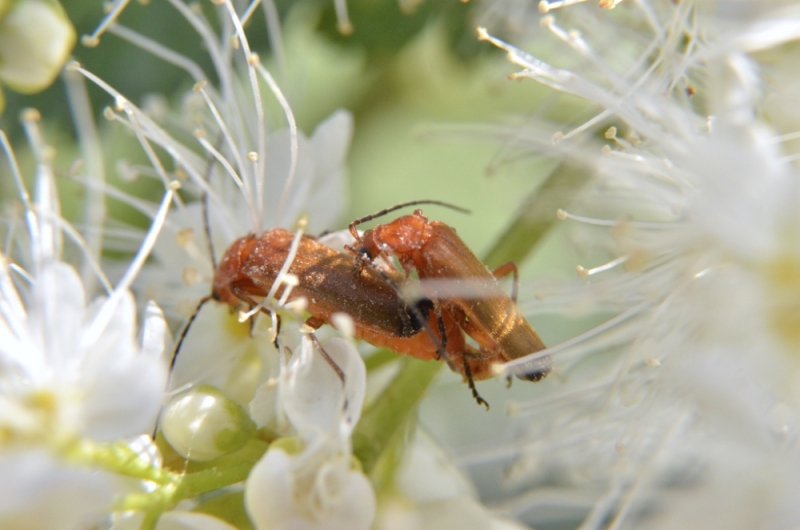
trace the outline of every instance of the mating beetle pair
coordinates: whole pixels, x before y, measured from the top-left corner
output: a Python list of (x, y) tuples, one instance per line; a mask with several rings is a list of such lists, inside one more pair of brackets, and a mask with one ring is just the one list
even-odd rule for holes
[[(315, 329), (330, 321), (334, 313), (346, 313), (352, 318), (356, 337), (374, 345), (423, 360), (444, 359), (451, 369), (465, 377), (477, 402), (489, 406), (475, 390), (474, 381), (493, 377), (492, 365), (519, 358), (544, 349), (544, 343), (516, 307), (517, 269), (512, 262), (490, 272), (459, 238), (453, 229), (440, 222), (429, 222), (420, 210), (359, 234), (356, 225), (404, 207), (422, 204), (446, 204), (435, 201), (415, 201), (402, 204), (352, 222), (348, 227), (356, 242), (345, 252), (338, 252), (307, 236), (302, 237), (288, 272), (299, 280), (287, 300), (306, 299), (306, 310), (311, 316), (306, 323)], [(293, 233), (276, 227), (259, 236), (251, 235), (236, 240), (225, 254), (217, 269), (211, 297), (234, 307), (242, 302), (255, 307), (258, 298), (267, 296), (288, 257), (294, 237)], [(550, 357), (542, 357), (519, 378), (531, 381), (542, 380), (551, 370)], [(419, 279), (422, 297), (407, 302), (401, 294), (401, 289), (415, 270)], [(514, 287), (510, 298), (502, 289), (497, 280), (510, 273), (514, 274)], [(396, 257), (405, 273), (375, 263), (379, 257)], [(466, 342), (465, 334), (479, 345), (477, 349)], [(283, 286), (274, 294), (281, 297)]]

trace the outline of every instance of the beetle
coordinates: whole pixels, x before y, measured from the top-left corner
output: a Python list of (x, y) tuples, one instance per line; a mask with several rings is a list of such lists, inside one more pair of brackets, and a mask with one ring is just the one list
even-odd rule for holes
[[(337, 251), (308, 236), (302, 236), (287, 273), (297, 277), (297, 284), (287, 296), (286, 303), (303, 299), (307, 302), (305, 309), (311, 316), (305, 323), (314, 330), (331, 321), (334, 313), (346, 313), (353, 319), (355, 336), (375, 345), (410, 355), (425, 357), (436, 351), (438, 338), (435, 334), (421, 335), (420, 331), (428, 325), (427, 320), (432, 309), (432, 302), (423, 298), (409, 305), (398, 296), (397, 289), (390, 284), (392, 272), (380, 271), (376, 268), (365, 269), (356, 279), (352, 274), (356, 261), (351, 255)], [(197, 309), (185, 326), (178, 341), (172, 361), (173, 366), (188, 331), (202, 306), (212, 299), (234, 307), (244, 303), (252, 308), (259, 306), (258, 299), (268, 296), (289, 257), (294, 241), (295, 233), (275, 227), (259, 236), (252, 234), (234, 240), (215, 270), (211, 294), (200, 301)], [(344, 381), (343, 373), (317, 342), (317, 347), (340, 378)], [(285, 286), (280, 284), (272, 295), (283, 297)], [(277, 329), (274, 342), (277, 347)]]
[[(407, 278), (415, 271), (421, 283), (422, 294), (440, 306), (442, 314), (447, 314), (457, 326), (480, 346), (480, 352), (465, 350), (464, 355), (471, 359), (481, 360), (483, 364), (513, 360), (546, 349), (543, 341), (520, 312), (516, 304), (518, 273), (515, 263), (507, 263), (492, 272), (477, 258), (451, 227), (441, 222), (429, 222), (421, 210), (366, 231), (361, 236), (355, 228), (360, 224), (402, 208), (423, 203), (414, 200), (353, 221), (349, 226), (349, 230), (357, 242), (348, 249), (357, 259), (356, 272), (380, 257), (396, 257)], [(532, 361), (525, 372), (517, 375), (521, 380), (538, 381), (546, 377), (553, 367), (549, 355)], [(515, 283), (510, 298), (501, 287), (498, 279), (513, 273)], [(478, 381), (493, 376), (490, 368), (470, 375)]]
[[(353, 319), (355, 337), (404, 355), (427, 361), (444, 360), (452, 370), (465, 376), (473, 395), (479, 404), (489, 405), (477, 393), (474, 382), (492, 377), (494, 364), (505, 361), (501, 351), (482, 347), (479, 351), (467, 343), (463, 332), (476, 333), (450, 299), (443, 299), (441, 305), (424, 296), (409, 302), (403, 297), (400, 286), (408, 283), (408, 278), (391, 266), (379, 266), (373, 258), (367, 263), (354, 252), (339, 252), (308, 236), (302, 236), (287, 272), (298, 279), (285, 301), (306, 300), (305, 310), (312, 316), (305, 323), (314, 330), (331, 321), (335, 313), (346, 313)], [(258, 299), (269, 295), (288, 258), (294, 242), (295, 234), (275, 227), (259, 236), (253, 234), (237, 239), (227, 250), (215, 271), (211, 295), (201, 300), (200, 305), (213, 299), (235, 307), (243, 302), (252, 307), (258, 307)], [(317, 342), (318, 349), (343, 381), (344, 374)], [(196, 313), (186, 325), (178, 342), (176, 356)], [(417, 201), (413, 204), (437, 204), (464, 211), (457, 207), (437, 201)], [(286, 286), (280, 285), (272, 292), (273, 296), (282, 297)]]
[[(467, 345), (462, 331), (449, 313), (437, 315), (432, 301), (424, 296), (409, 304), (399, 294), (399, 284), (405, 280), (395, 269), (375, 266), (363, 267), (354, 275), (353, 271), (359, 266), (353, 254), (337, 251), (308, 236), (302, 236), (295, 257), (287, 271), (299, 280), (288, 296), (287, 302), (303, 298), (307, 301), (305, 310), (312, 315), (305, 323), (315, 330), (329, 321), (335, 313), (346, 313), (353, 319), (355, 337), (397, 353), (428, 361), (442, 358), (458, 373), (474, 373), (480, 378), (490, 378), (492, 360), (483, 359), (474, 348)], [(215, 273), (211, 298), (234, 307), (242, 301), (254, 307), (257, 303), (255, 298), (267, 296), (288, 256), (295, 234), (276, 227), (259, 236), (249, 235), (236, 240), (226, 252)], [(469, 362), (465, 365), (464, 352), (470, 352)], [(281, 286), (274, 295), (279, 297), (284, 293)]]
[[(308, 236), (302, 236), (288, 271), (298, 279), (287, 300), (293, 301), (303, 297), (307, 302), (306, 311), (312, 315), (305, 323), (315, 330), (329, 321), (334, 313), (347, 313), (355, 323), (355, 336), (376, 345), (389, 347), (385, 340), (412, 337), (421, 331), (432, 307), (431, 300), (420, 299), (411, 307), (400, 299), (396, 291), (376, 268), (365, 268), (355, 279), (352, 273), (355, 261), (351, 255), (337, 251)], [(212, 298), (235, 307), (242, 301), (255, 306), (255, 299), (267, 296), (288, 258), (295, 234), (275, 227), (259, 236), (249, 235), (236, 240), (226, 252), (216, 271), (213, 283)], [(284, 287), (280, 286), (275, 293), (276, 298), (282, 296)]]

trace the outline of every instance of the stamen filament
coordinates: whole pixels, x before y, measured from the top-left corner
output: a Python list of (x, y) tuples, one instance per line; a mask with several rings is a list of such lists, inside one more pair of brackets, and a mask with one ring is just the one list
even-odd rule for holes
[(117, 18), (129, 3), (131, 0), (118, 0), (113, 4), (111, 9), (91, 35), (86, 35), (82, 36), (81, 41), (84, 46), (91, 48), (95, 47), (99, 44), (100, 36), (115, 23)]
[(625, 263), (630, 257), (629, 255), (625, 255), (620, 257), (605, 264), (600, 266), (595, 267), (591, 269), (587, 269), (579, 265), (576, 267), (579, 275), (583, 278), (602, 272), (612, 269), (621, 264)]

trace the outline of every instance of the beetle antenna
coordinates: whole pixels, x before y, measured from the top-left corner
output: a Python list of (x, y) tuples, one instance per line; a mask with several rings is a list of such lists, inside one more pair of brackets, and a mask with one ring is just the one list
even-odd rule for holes
[(432, 200), (417, 200), (399, 204), (364, 217), (355, 220), (349, 225), (351, 230), (357, 225), (374, 219), (403, 208), (419, 205), (436, 205), (444, 207), (466, 214), (471, 214), (470, 210), (448, 203), (442, 201)]
[[(212, 269), (216, 270), (217, 266), (211, 231), (208, 202), (208, 193), (203, 193), (201, 205), (204, 230), (206, 237)], [(189, 329), (199, 313), (202, 306), (213, 298), (213, 294), (201, 299), (187, 323), (182, 331), (172, 357), (169, 372), (172, 372), (182, 345), (187, 335)], [(209, 155), (206, 166), (205, 182), (209, 182), (216, 159)], [(221, 136), (216, 143), (221, 144), (223, 138)]]

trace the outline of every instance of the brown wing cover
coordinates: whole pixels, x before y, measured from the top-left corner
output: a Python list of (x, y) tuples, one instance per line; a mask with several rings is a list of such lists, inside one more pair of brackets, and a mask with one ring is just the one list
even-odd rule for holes
[[(417, 265), (417, 272), (421, 279), (446, 279), (455, 286), (456, 292), (460, 282), (466, 295), (462, 297), (440, 296), (432, 289), (426, 291), (423, 284), (423, 290), (427, 296), (450, 308), (463, 330), (480, 344), (487, 354), (499, 353), (508, 361), (545, 349), (545, 345), (489, 270), (470, 250), (450, 227), (442, 223), (432, 222), (433, 233), (417, 256), (425, 262)], [(535, 364), (523, 378), (531, 380), (542, 379), (550, 370), (550, 361), (548, 357)]]
[[(303, 237), (288, 273), (298, 276), (299, 284), (292, 289), (288, 300), (307, 299), (307, 312), (328, 322), (333, 313), (340, 312), (349, 314), (360, 329), (372, 332), (405, 337), (418, 333), (420, 326), (414, 326), (407, 307), (394, 290), (378, 272), (368, 267), (356, 275), (354, 257), (338, 252), (309, 237)], [(236, 241), (226, 254), (219, 266), (213, 289), (217, 298), (232, 305), (239, 303), (234, 291), (240, 290), (252, 297), (262, 297), (267, 295), (287, 258), (295, 234), (281, 229), (273, 229), (258, 237), (248, 236)], [(282, 295), (284, 286), (277, 290), (277, 297)]]

